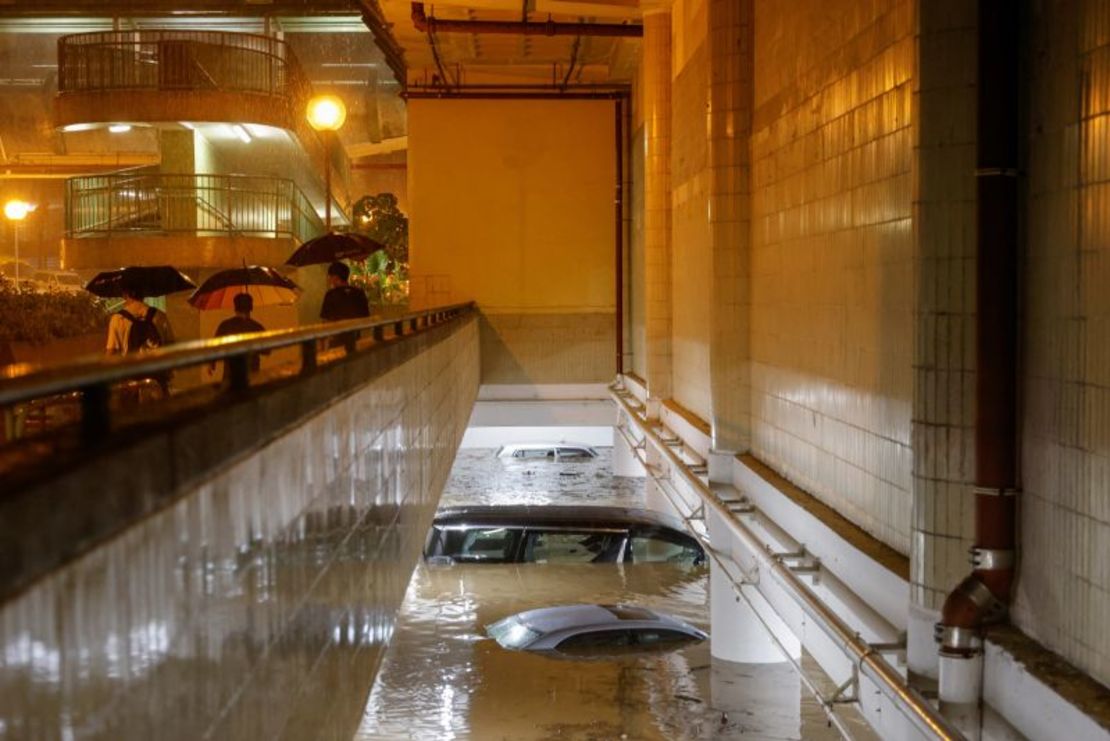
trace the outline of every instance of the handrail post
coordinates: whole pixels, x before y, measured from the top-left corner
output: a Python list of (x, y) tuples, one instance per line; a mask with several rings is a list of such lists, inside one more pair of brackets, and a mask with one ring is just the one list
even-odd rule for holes
[(397, 338), (403, 336), (404, 332), (404, 324), (403, 320), (401, 321), (396, 321), (394, 324), (394, 334)]
[(372, 327), (372, 337), (375, 342), (380, 342), (384, 341), (384, 328), (380, 325)]
[(307, 375), (313, 373), (317, 367), (317, 340), (314, 339), (305, 341), (301, 343), (301, 352), (302, 358), (301, 375)]
[(418, 327), (419, 316), (411, 318), (409, 323), (410, 331), (417, 331)]
[(110, 386), (106, 384), (94, 384), (80, 389), (81, 423), (81, 441), (86, 444), (92, 444), (103, 439), (110, 430), (111, 425), (110, 402)]

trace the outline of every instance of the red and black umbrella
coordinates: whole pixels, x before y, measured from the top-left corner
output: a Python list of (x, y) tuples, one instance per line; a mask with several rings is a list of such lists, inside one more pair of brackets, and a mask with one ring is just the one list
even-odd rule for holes
[(156, 297), (191, 289), (196, 287), (192, 281), (172, 266), (132, 266), (100, 273), (84, 287), (95, 295), (105, 298), (118, 298), (123, 296), (123, 292), (126, 288), (141, 297)]
[(234, 309), (234, 296), (243, 293), (249, 294), (252, 298), (254, 307), (293, 304), (301, 293), (300, 287), (273, 268), (262, 266), (245, 266), (241, 268), (223, 270), (212, 275), (197, 289), (189, 299), (189, 303), (196, 308), (201, 310)]
[(310, 265), (331, 263), (341, 260), (363, 260), (375, 252), (385, 248), (382, 244), (364, 235), (355, 233), (337, 233), (333, 232), (304, 242), (285, 263), (288, 265), (300, 267)]

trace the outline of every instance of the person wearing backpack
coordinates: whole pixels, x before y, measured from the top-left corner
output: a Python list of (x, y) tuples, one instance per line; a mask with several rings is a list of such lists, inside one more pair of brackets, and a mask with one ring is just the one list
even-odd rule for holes
[(122, 291), (125, 304), (120, 311), (112, 315), (109, 322), (106, 351), (108, 355), (120, 354), (125, 355), (167, 345), (174, 341), (173, 332), (165, 313), (143, 302), (141, 293), (133, 288), (125, 287)]

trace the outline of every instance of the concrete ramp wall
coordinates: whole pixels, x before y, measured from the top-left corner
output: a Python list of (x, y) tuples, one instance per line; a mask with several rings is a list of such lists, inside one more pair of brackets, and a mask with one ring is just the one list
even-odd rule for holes
[[(479, 349), (476, 320), (468, 317), (350, 359), (304, 379), (152, 437), (136, 446), (153, 445), (180, 462), (188, 438), (203, 478), (168, 473), (161, 502), (147, 483), (158, 478), (144, 472), (86, 488), (84, 507), (148, 506), (151, 511), (98, 545), (40, 577), (0, 607), (0, 736), (14, 738), (349, 738), (356, 728), (379, 660), (468, 419), (478, 387)], [(258, 420), (275, 420), (324, 393), (319, 384), (331, 384), (331, 402), (262, 438)], [(211, 446), (254, 429), (256, 440), (218, 466)], [(55, 496), (55, 506), (81, 507), (64, 478), (39, 496)], [(117, 474), (138, 461), (135, 445), (121, 451), (113, 465)], [(138, 488), (139, 504), (118, 493), (130, 486)], [(32, 546), (24, 542), (25, 556), (36, 556)]]

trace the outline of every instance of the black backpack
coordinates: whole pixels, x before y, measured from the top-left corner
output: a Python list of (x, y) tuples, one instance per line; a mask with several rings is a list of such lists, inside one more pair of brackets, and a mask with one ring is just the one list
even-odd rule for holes
[(150, 307), (142, 318), (137, 318), (126, 310), (121, 310), (120, 314), (132, 323), (128, 334), (127, 349), (129, 353), (159, 347), (163, 344), (161, 336), (153, 320), (157, 312), (156, 308)]

